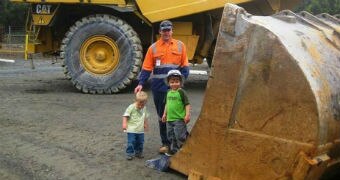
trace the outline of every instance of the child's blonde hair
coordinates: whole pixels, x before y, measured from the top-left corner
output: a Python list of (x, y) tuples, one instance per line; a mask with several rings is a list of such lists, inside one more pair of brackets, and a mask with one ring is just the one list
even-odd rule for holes
[(143, 91), (139, 91), (141, 92), (137, 92), (136, 95), (136, 101), (146, 101), (148, 97), (147, 93)]

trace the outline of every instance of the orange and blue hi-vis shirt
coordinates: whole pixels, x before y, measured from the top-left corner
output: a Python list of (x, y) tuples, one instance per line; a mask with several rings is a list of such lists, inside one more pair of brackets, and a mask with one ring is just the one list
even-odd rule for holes
[(184, 77), (187, 78), (189, 74), (188, 59), (186, 49), (184, 43), (178, 40), (172, 39), (168, 41), (170, 42), (165, 42), (161, 39), (151, 45), (148, 50), (145, 57), (143, 64), (141, 73), (139, 79), (139, 84), (144, 85), (150, 76), (152, 71), (151, 86), (152, 90), (164, 92), (168, 91), (168, 86), (165, 84), (164, 79), (167, 75), (168, 71), (175, 69), (179, 70)]

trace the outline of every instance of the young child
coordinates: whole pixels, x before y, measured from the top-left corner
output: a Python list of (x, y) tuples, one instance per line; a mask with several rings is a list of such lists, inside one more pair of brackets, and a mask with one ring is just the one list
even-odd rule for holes
[(145, 105), (147, 101), (147, 94), (143, 91), (141, 91), (136, 94), (135, 102), (133, 104), (129, 105), (125, 112), (123, 116), (122, 127), (124, 132), (127, 132), (127, 146), (126, 150), (127, 160), (132, 160), (134, 156), (135, 157), (139, 158), (143, 158), (144, 133), (144, 130), (147, 130), (148, 124), (149, 113), (148, 112)]
[(172, 155), (176, 153), (180, 149), (184, 143), (187, 137), (187, 129), (186, 125), (190, 120), (190, 105), (185, 91), (181, 88), (183, 83), (183, 77), (180, 72), (181, 71), (175, 70), (170, 70), (167, 75), (166, 81), (170, 88), (167, 93), (166, 98), (166, 103), (164, 113), (162, 119), (163, 122), (167, 121), (167, 135), (170, 142), (171, 143), (169, 152), (165, 155)]

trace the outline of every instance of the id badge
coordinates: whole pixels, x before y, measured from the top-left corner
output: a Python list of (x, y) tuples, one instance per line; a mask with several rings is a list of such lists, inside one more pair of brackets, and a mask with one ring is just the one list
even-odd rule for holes
[(160, 66), (161, 64), (161, 60), (160, 59), (156, 59), (156, 66)]

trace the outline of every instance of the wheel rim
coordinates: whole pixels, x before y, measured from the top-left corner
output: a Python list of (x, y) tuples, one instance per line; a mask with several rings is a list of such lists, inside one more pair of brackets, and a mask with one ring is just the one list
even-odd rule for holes
[(110, 38), (106, 36), (102, 35), (97, 35), (99, 36), (94, 36), (89, 38), (82, 44), (80, 52), (80, 57), (81, 63), (86, 70), (87, 71), (93, 74), (99, 75), (103, 75), (108, 74), (115, 70), (117, 67), (119, 63), (119, 56), (120, 56), (118, 47), (116, 43)]

